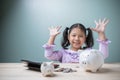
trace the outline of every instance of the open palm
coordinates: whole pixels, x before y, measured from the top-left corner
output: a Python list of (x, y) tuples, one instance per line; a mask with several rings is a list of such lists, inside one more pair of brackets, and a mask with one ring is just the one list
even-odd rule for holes
[(59, 31), (61, 27), (62, 26), (57, 26), (59, 27), (53, 27), (49, 28), (50, 34), (52, 36), (57, 36), (60, 32)]
[(91, 28), (92, 30), (98, 33), (104, 33), (105, 31), (106, 26), (108, 23), (110, 21), (104, 18), (103, 20), (99, 19), (98, 23), (97, 21), (95, 21), (96, 27), (95, 28)]

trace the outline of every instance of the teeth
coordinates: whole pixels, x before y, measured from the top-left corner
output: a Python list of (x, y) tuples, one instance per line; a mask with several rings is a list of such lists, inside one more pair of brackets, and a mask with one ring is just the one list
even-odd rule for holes
[(80, 43), (74, 42), (75, 44), (79, 44)]

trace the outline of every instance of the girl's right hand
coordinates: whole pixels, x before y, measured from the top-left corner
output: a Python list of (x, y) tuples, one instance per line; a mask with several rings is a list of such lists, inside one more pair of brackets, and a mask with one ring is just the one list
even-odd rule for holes
[(61, 27), (62, 26), (58, 26), (56, 27), (52, 27), (48, 28), (50, 32), (50, 36), (56, 36), (61, 33), (59, 31)]

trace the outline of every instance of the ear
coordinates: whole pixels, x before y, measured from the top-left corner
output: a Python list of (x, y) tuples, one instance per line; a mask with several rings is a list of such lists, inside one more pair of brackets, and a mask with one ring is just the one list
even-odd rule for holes
[(70, 40), (70, 35), (68, 33), (68, 40)]
[(54, 62), (52, 61), (51, 60), (50, 65), (54, 65)]
[(47, 66), (47, 62), (46, 64), (44, 61), (43, 66)]
[(87, 36), (85, 36), (84, 43), (86, 43), (86, 40)]

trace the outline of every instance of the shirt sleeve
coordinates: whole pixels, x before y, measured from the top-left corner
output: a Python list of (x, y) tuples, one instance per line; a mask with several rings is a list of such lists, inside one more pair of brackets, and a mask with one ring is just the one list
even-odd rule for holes
[(60, 61), (62, 57), (62, 55), (61, 51), (54, 51), (54, 49), (55, 45), (52, 45), (44, 44), (43, 47), (45, 50), (44, 56), (48, 59), (51, 60)]
[(112, 42), (107, 39), (103, 41), (104, 40), (101, 40), (97, 39), (97, 40), (99, 44), (99, 52), (100, 50), (103, 54), (105, 60), (109, 55), (109, 53), (108, 50), (109, 52), (108, 48), (108, 44)]

